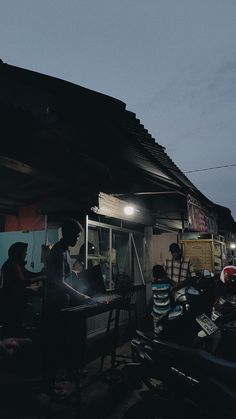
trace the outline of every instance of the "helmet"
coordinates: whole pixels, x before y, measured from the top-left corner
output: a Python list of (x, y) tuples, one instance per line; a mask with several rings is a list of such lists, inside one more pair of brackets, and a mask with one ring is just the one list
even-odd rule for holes
[(220, 275), (220, 279), (224, 284), (229, 285), (236, 284), (236, 266), (228, 265), (230, 266), (225, 266), (222, 271)]

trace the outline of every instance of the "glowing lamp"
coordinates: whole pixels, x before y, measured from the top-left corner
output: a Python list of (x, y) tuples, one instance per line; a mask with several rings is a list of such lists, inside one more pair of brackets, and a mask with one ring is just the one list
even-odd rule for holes
[(134, 214), (134, 207), (132, 206), (126, 206), (125, 205), (124, 210), (125, 215), (130, 216)]

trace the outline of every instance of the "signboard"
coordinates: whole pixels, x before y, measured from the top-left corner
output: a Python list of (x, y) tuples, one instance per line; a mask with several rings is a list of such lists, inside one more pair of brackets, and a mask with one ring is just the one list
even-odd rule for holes
[(125, 207), (132, 205), (125, 201), (111, 195), (105, 194), (107, 193), (100, 192), (98, 198), (99, 202), (99, 206), (91, 208), (95, 213), (107, 216), (108, 217), (112, 217), (123, 220), (128, 220), (132, 222), (140, 223), (146, 225), (153, 225), (153, 218), (150, 212), (146, 209), (140, 207), (134, 206), (134, 212), (129, 215), (124, 212)]
[(187, 198), (188, 221), (188, 226), (189, 230), (193, 231), (210, 233), (211, 234), (216, 234), (217, 232), (217, 224), (214, 215), (206, 211), (202, 206), (199, 201), (190, 195), (188, 195)]
[(203, 269), (208, 269), (210, 272), (214, 270), (212, 252), (212, 241), (202, 240), (184, 240), (180, 242), (183, 244), (184, 257), (185, 257), (191, 260), (192, 263), (195, 270), (199, 271)]

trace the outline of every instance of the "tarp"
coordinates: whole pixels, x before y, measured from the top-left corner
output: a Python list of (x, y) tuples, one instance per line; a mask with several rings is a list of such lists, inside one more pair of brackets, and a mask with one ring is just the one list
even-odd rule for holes
[(7, 215), (5, 221), (5, 232), (16, 231), (37, 231), (45, 229), (45, 216), (38, 213), (39, 203), (37, 203), (32, 205), (19, 208), (19, 214), (16, 216), (11, 215)]

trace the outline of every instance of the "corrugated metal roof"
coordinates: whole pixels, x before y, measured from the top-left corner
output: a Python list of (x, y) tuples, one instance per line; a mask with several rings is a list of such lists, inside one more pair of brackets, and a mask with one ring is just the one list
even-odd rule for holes
[(181, 186), (175, 181), (166, 173), (162, 170), (161, 170), (159, 165), (158, 165), (156, 160), (154, 161), (147, 157), (146, 153), (144, 153), (139, 144), (136, 144), (131, 142), (127, 144), (126, 156), (125, 154), (124, 156), (124, 160), (131, 162), (137, 167), (157, 177), (161, 180), (165, 182), (170, 183), (178, 187)]
[[(69, 194), (78, 203), (81, 196), (88, 194), (88, 190), (94, 196), (96, 192), (121, 193), (144, 191), (153, 191), (174, 190), (195, 195), (207, 205), (213, 207), (213, 203), (199, 191), (169, 157), (163, 146), (157, 143), (132, 112), (126, 110), (126, 105), (121, 101), (77, 85), (52, 77), (5, 64), (0, 63), (0, 87), (1, 91), (0, 108), (3, 122), (2, 127), (5, 141), (1, 143), (0, 155), (29, 165), (30, 171), (25, 174), (21, 167), (17, 169), (13, 163), (11, 176), (5, 176), (5, 185), (0, 183), (0, 200), (3, 208), (16, 210), (17, 204), (13, 203), (14, 199), (28, 203), (42, 195), (43, 191), (50, 191), (50, 195)], [(24, 192), (17, 188), (20, 176), (25, 184)], [(4, 202), (8, 201), (7, 208)]]
[(147, 161), (154, 160), (156, 165), (164, 172), (166, 177), (170, 177), (178, 183), (178, 184), (194, 191), (198, 191), (196, 187), (192, 183), (177, 166), (165, 151), (165, 147), (157, 143), (153, 137), (148, 132), (139, 121), (133, 113), (126, 111), (127, 119), (127, 127), (135, 138), (140, 150), (145, 151), (146, 159)]

